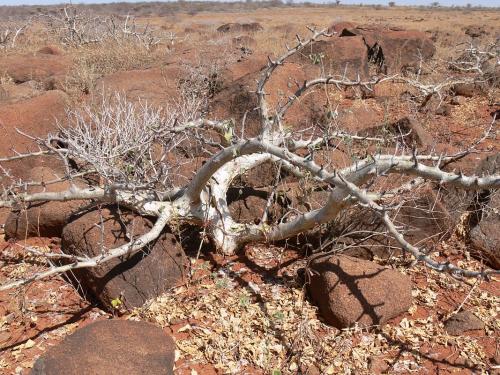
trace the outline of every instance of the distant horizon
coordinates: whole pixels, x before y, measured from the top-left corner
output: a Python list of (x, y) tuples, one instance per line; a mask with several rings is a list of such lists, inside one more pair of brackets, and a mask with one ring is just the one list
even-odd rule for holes
[[(482, 7), (493, 8), (500, 7), (500, 0), (443, 0), (438, 2), (440, 6), (447, 7), (465, 7), (469, 4), (474, 7)], [(58, 5), (71, 3), (69, 1), (66, 2), (58, 0), (0, 0), (0, 6), (17, 6)], [(177, 1), (167, 1), (147, 0), (143, 1), (125, 0), (82, 0), (78, 1), (72, 1), (73, 4), (78, 5), (103, 4), (114, 3), (133, 3), (162, 2), (169, 3)], [(340, 5), (377, 5), (388, 6), (389, 0), (342, 0)], [(429, 0), (394, 0), (397, 6), (429, 6), (435, 1)], [(319, 4), (326, 5), (335, 3), (335, 1), (324, 1), (312, 0), (310, 1), (293, 1), (297, 4), (301, 4), (308, 2), (315, 4)], [(244, 1), (198, 0), (184, 0), (187, 2), (222, 2), (235, 3)], [(260, 2), (253, 0), (257, 3)]]

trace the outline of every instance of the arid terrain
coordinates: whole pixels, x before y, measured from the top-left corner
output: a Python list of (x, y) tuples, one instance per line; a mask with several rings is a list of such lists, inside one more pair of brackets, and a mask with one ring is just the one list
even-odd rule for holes
[[(289, 6), (279, 3), (214, 4), (179, 2), (170, 4), (121, 4), (69, 7), (0, 7), (0, 286), (20, 282), (0, 292), (0, 374), (29, 374), (38, 358), (75, 331), (95, 321), (113, 319), (152, 322), (175, 340), (175, 374), (500, 374), (500, 277), (493, 272), (500, 266), (500, 193), (488, 176), (500, 175), (500, 13), (499, 9), (359, 6)], [(127, 264), (112, 263), (92, 268), (76, 268), (31, 281), (30, 276), (92, 257), (156, 226), (163, 216), (145, 208), (125, 213), (135, 203), (120, 196), (120, 188), (151, 192), (175, 199), (191, 189), (189, 183), (219, 153), (234, 147), (232, 158), (245, 157), (242, 139), (266, 140), (266, 133), (258, 133), (273, 120), (294, 158), (269, 159), (228, 179), (222, 214), (215, 203), (207, 221), (178, 210), (158, 241), (169, 260), (153, 249), (142, 261), (121, 257)], [(340, 172), (382, 154), (405, 157), (415, 165), (398, 174), (382, 169), (360, 184), (369, 198), (347, 183), (352, 198), (343, 198), (342, 214), (286, 235), (272, 231), (296, 217), (318, 211), (343, 182)], [(147, 139), (146, 131), (132, 124), (138, 117), (159, 135), (158, 121), (176, 127), (203, 119), (221, 121), (223, 134), (189, 125), (165, 144)], [(337, 255), (349, 289), (344, 296), (330, 302), (335, 278), (321, 278), (321, 263), (314, 263), (320, 254)], [(222, 239), (237, 223), (251, 229), (232, 249)], [(102, 124), (123, 130), (85, 133), (85, 123)], [(29, 200), (28, 195), (59, 193), (67, 190), (67, 198)], [(229, 228), (217, 229), (213, 224), (227, 213), (234, 219)], [(109, 281), (122, 273), (138, 279), (124, 286)], [(145, 143), (139, 159), (126, 137)], [(463, 175), (479, 176), (466, 190), (460, 190)], [(330, 317), (330, 310), (347, 306), (346, 317)], [(423, 165), (443, 170), (437, 176), (417, 170)], [(376, 276), (366, 284), (357, 279), (373, 268)], [(338, 180), (323, 178), (323, 170), (339, 171)], [(429, 257), (441, 264), (443, 273), (430, 267)], [(395, 233), (404, 233), (411, 246), (406, 247)], [(362, 300), (366, 294), (386, 307)], [(266, 67), (273, 67), (266, 82), (262, 79)], [(455, 272), (448, 264), (476, 273)], [(208, 206), (218, 196), (209, 189)], [(75, 199), (69, 197), (74, 192), (90, 192)], [(102, 144), (110, 146), (107, 154), (99, 154)], [(93, 194), (101, 188), (106, 192), (99, 199)], [(154, 281), (141, 279), (141, 274), (151, 274)], [(151, 162), (140, 170), (137, 160)], [(385, 211), (395, 224), (392, 233)], [(319, 76), (326, 80), (311, 84)]]

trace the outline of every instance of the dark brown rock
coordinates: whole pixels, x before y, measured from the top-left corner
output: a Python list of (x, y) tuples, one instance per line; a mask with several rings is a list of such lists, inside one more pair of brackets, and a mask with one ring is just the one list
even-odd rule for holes
[[(259, 223), (262, 218), (267, 205), (268, 199), (270, 195), (270, 189), (260, 188), (262, 189), (257, 189), (250, 187), (244, 187), (240, 188), (230, 188), (227, 195), (230, 214), (235, 221), (243, 223)], [(270, 220), (275, 220), (282, 216), (283, 212), (282, 207), (286, 205), (286, 202), (282, 201), (280, 195), (276, 194), (274, 199), (271, 204), (268, 211), (268, 216)]]
[(145, 374), (152, 375), (172, 375), (175, 358), (175, 344), (171, 337), (167, 335), (158, 327), (148, 323), (142, 322), (119, 320), (107, 320), (95, 322), (79, 329), (56, 346), (51, 348), (36, 361), (30, 375), (109, 375), (116, 374), (139, 375)]
[(486, 93), (488, 89), (486, 84), (478, 82), (474, 83), (458, 83), (452, 86), (451, 91), (456, 95), (467, 97), (472, 97), (482, 95)]
[(368, 68), (368, 50), (361, 35), (349, 38), (333, 38), (326, 40), (321, 40), (302, 50), (300, 54), (296, 54), (289, 59), (290, 62), (297, 62), (303, 64), (310, 77), (318, 76), (319, 67), (323, 67), (326, 74), (340, 76), (344, 75), (351, 80), (355, 80), (359, 77), (364, 78), (368, 78), (369, 73)]
[(497, 214), (495, 217), (491, 216), (482, 220), (481, 222), (470, 231), (469, 238), (476, 251), (474, 252), (476, 257), (484, 261), (496, 269), (500, 269), (500, 237), (498, 232), (500, 225), (500, 215)]
[[(487, 190), (475, 194), (472, 205), (473, 209), (470, 221), (471, 227), (469, 235), (469, 239), (475, 250), (474, 255), (496, 269), (500, 269), (500, 191), (491, 190)], [(486, 176), (500, 173), (500, 155), (499, 153), (486, 157), (480, 164), (476, 173), (479, 176)]]
[(444, 324), (446, 331), (450, 334), (455, 336), (459, 336), (464, 334), (468, 331), (475, 331), (484, 329), (484, 323), (477, 317), (469, 311), (462, 311), (450, 317)]
[(263, 28), (260, 23), (254, 22), (250, 23), (230, 23), (224, 24), (218, 27), (216, 31), (224, 33), (239, 32), (255, 32), (263, 30)]
[[(415, 189), (411, 198), (407, 197), (399, 209), (393, 213), (393, 220), (400, 228), (408, 242), (429, 248), (433, 247), (453, 234), (462, 215), (470, 208), (471, 194), (461, 189), (448, 188), (434, 184), (428, 184)], [(384, 234), (386, 229), (376, 214), (362, 207), (350, 207), (340, 212), (324, 235), (323, 242), (328, 243), (342, 235), (342, 242), (350, 249), (344, 254), (370, 260), (376, 256), (380, 258), (387, 258), (399, 252), (400, 244), (393, 238)], [(343, 251), (343, 245), (336, 250)]]
[(482, 35), (486, 35), (487, 33), (485, 29), (484, 31), (484, 27), (476, 25), (470, 25), (472, 26), (468, 26), (465, 30), (465, 34), (473, 38), (481, 37)]
[(394, 28), (382, 28), (378, 26), (360, 26), (353, 28), (346, 28), (341, 32), (340, 37), (346, 37), (350, 39), (355, 36), (362, 36), (365, 44), (368, 48), (368, 54), (371, 61), (378, 65), (380, 71), (387, 73), (395, 73), (410, 68), (418, 68), (421, 59), (426, 60), (430, 59), (435, 53), (435, 48), (433, 42), (425, 33), (414, 30), (405, 30)]
[(409, 277), (391, 269), (387, 269), (369, 261), (358, 259), (343, 255), (334, 256), (328, 255), (314, 257), (310, 263), (311, 272), (309, 290), (313, 300), (319, 307), (321, 314), (328, 323), (340, 329), (352, 326), (356, 322), (364, 326), (384, 323), (388, 320), (408, 310), (412, 303), (411, 284)]
[(325, 70), (325, 74), (341, 76), (345, 74), (347, 78), (355, 80), (359, 77), (364, 78), (368, 78), (368, 50), (361, 36), (349, 38), (334, 38), (326, 40), (321, 40), (304, 49), (301, 53), (290, 58), (290, 61), (297, 61), (303, 63), (307, 72), (312, 76), (318, 74), (318, 67), (322, 66)]
[(242, 186), (247, 186), (255, 188), (264, 188), (274, 184), (277, 178), (281, 177), (283, 173), (278, 174), (278, 166), (271, 161), (268, 161), (255, 168), (250, 169), (236, 179), (232, 184)]
[(63, 55), (63, 51), (57, 46), (53, 45), (50, 45), (43, 47), (37, 51), (37, 54), (42, 54), (59, 56)]
[[(215, 95), (210, 107), (210, 117), (215, 118), (233, 118), (236, 122), (236, 131), (238, 135), (242, 134), (246, 137), (253, 137), (259, 134), (260, 128), (260, 119), (255, 109), (257, 105), (256, 86), (256, 82), (260, 77), (262, 71), (253, 71), (226, 85), (220, 92)], [(266, 86), (267, 100), (271, 107), (291, 96), (297, 88), (296, 82), (303, 82), (307, 76), (301, 64), (291, 62), (278, 69), (270, 78)], [(302, 98), (300, 104), (291, 107), (287, 113), (284, 122), (295, 130), (310, 128), (317, 108), (325, 99), (322, 93), (313, 92)], [(242, 117), (246, 118), (244, 130), (242, 126)]]
[[(173, 234), (165, 232), (154, 243), (150, 244), (136, 254), (117, 258), (105, 263), (98, 267), (76, 270), (75, 275), (77, 281), (81, 283), (85, 290), (90, 291), (106, 308), (113, 309), (111, 301), (119, 298), (121, 302), (120, 307), (128, 309), (142, 305), (149, 299), (156, 297), (170, 288), (174, 287), (183, 278), (186, 259), (182, 248)], [(128, 242), (131, 237), (136, 238), (150, 230), (153, 224), (149, 219), (112, 207), (107, 207), (100, 210), (94, 210), (76, 215), (68, 225), (63, 230), (61, 247), (63, 252), (80, 256), (87, 256), (92, 257), (101, 254), (103, 245), (106, 249), (115, 248)]]
[[(6, 238), (21, 240), (31, 237), (60, 237), (63, 229), (72, 214), (78, 211), (85, 205), (84, 201), (76, 200), (78, 201), (57, 202), (59, 201), (47, 202), (36, 202), (28, 204), (26, 208), (12, 211), (5, 222), (5, 232)], [(35, 167), (30, 172), (30, 181), (45, 183), (56, 180), (65, 174), (56, 172), (52, 169), (47, 167)], [(67, 181), (57, 183), (29, 188), (27, 193), (52, 192), (59, 192), (68, 190), (71, 184)], [(74, 181), (83, 188), (83, 181)]]

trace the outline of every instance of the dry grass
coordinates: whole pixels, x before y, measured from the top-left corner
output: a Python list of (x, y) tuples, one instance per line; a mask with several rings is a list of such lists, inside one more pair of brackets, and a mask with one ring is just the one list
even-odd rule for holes
[(65, 90), (70, 94), (77, 95), (82, 93), (89, 93), (94, 87), (95, 81), (105, 75), (120, 71), (138, 69), (145, 69), (154, 66), (160, 65), (170, 53), (168, 48), (161, 46), (152, 50), (148, 50), (132, 42), (119, 45), (112, 42), (107, 43), (92, 45), (70, 51), (67, 52), (73, 56), (74, 64), (65, 82)]

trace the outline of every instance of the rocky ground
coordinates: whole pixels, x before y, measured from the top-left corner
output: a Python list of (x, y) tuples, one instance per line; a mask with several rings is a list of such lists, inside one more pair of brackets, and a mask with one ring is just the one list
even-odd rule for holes
[[(383, 251), (378, 251), (378, 239), (366, 246), (335, 242), (326, 249), (337, 253), (343, 245), (350, 257), (341, 256), (320, 260), (307, 258), (319, 246), (314, 236), (295, 238), (286, 243), (249, 245), (236, 256), (222, 257), (192, 229), (171, 227), (142, 259), (129, 259), (123, 267), (113, 263), (95, 270), (76, 272), (69, 280), (57, 275), (20, 288), (0, 292), (0, 373), (28, 374), (38, 358), (80, 328), (98, 320), (149, 321), (175, 340), (175, 374), (368, 374), (391, 373), (443, 374), (496, 373), (500, 368), (499, 329), (499, 280), (457, 280), (422, 266), (397, 251), (386, 257), (394, 242), (382, 239)], [(419, 152), (454, 153), (481, 139), (481, 153), (470, 155), (453, 166), (465, 173), (498, 174), (498, 122), (494, 115), (499, 113), (498, 64), (489, 60), (479, 64), (480, 71), (456, 73), (465, 42), (498, 52), (498, 10), (446, 10), (352, 7), (279, 7), (262, 9), (187, 13), (180, 11), (175, 17), (153, 14), (137, 19), (140, 26), (149, 23), (163, 38), (159, 46), (138, 45), (136, 40), (75, 46), (36, 23), (35, 30), (21, 35), (15, 47), (3, 47), (0, 59), (0, 158), (39, 149), (28, 135), (42, 137), (68, 122), (66, 110), (86, 104), (98, 109), (105, 98), (118, 93), (131, 102), (150, 105), (165, 112), (180, 93), (205, 89), (207, 100), (200, 103), (209, 118), (235, 118), (237, 132), (249, 137), (257, 134), (258, 120), (253, 114), (255, 83), (268, 55), (277, 56), (304, 25), (325, 26), (339, 34), (296, 55), (273, 76), (267, 88), (272, 105), (284, 100), (306, 79), (331, 72), (367, 79), (373, 74), (401, 74), (410, 79), (446, 83), (449, 77), (469, 78), (480, 73), (484, 82), (473, 84), (452, 83), (427, 101), (401, 83), (386, 82), (371, 91), (363, 88), (315, 90), (286, 116), (286, 127), (309, 135), (317, 124), (336, 118), (336, 128), (365, 137), (391, 137), (418, 147)], [(14, 210), (0, 209), (0, 285), (51, 267), (43, 253), (97, 254), (101, 247), (122, 245), (132, 228), (139, 232), (151, 227), (152, 221), (102, 206), (76, 215), (89, 201), (70, 202), (52, 202)], [(499, 195), (484, 194), (479, 198), (426, 184), (412, 194), (394, 217), (398, 224), (411, 228), (408, 236), (414, 243), (425, 244), (434, 258), (476, 270), (499, 266)], [(238, 221), (251, 223), (261, 218), (277, 173), (274, 166), (265, 165), (242, 176), (232, 187), (231, 213)], [(69, 186), (67, 182), (48, 183), (64, 174), (64, 167), (50, 157), (11, 161), (0, 177), (2, 189), (21, 178), (25, 183), (9, 192), (61, 191)], [(282, 217), (288, 208), (314, 208), (324, 200), (324, 192), (302, 194), (309, 188), (287, 175), (273, 188), (288, 204), (273, 203), (272, 216)], [(171, 185), (184, 185), (207, 158), (207, 149), (184, 142), (169, 162), (173, 165)], [(317, 156), (326, 167), (341, 168), (370, 153), (386, 150), (384, 145), (341, 143)], [(366, 228), (371, 216), (353, 209), (335, 224), (350, 232), (353, 224)], [(114, 330), (128, 332), (125, 325), (104, 332), (103, 337), (112, 340)], [(390, 189), (397, 181), (384, 181), (377, 189)], [(0, 27), (17, 21), (0, 17)], [(45, 181), (42, 186), (29, 185), (31, 181)], [(421, 61), (410, 55), (418, 49)], [(153, 331), (151, 340), (162, 339)], [(136, 345), (147, 345), (147, 338)]]
[[(124, 319), (154, 322), (175, 339), (176, 374), (240, 373), (250, 374), (279, 373), (333, 374), (340, 373), (437, 373), (442, 374), (495, 373), (498, 363), (498, 314), (499, 282), (451, 281), (449, 277), (421, 267), (408, 268), (405, 259), (397, 258), (385, 264), (410, 276), (413, 300), (409, 311), (380, 326), (364, 328), (356, 327), (340, 330), (327, 325), (310, 302), (303, 285), (294, 278), (295, 270), (304, 265), (297, 253), (267, 246), (249, 248), (240, 257), (226, 258), (206, 253), (198, 260), (192, 260), (193, 277), (189, 284), (179, 286), (143, 307), (126, 314), (109, 314), (83, 299), (72, 286), (58, 277), (34, 283), (23, 293), (4, 292), (0, 295), (2, 352), (0, 364), (4, 373), (28, 373), (37, 358), (69, 334), (93, 321), (109, 319)], [(23, 272), (31, 272), (45, 266), (32, 257), (26, 258), (15, 244), (2, 242), (2, 281)], [(442, 256), (452, 254), (451, 260), (476, 268), (477, 262), (454, 255), (461, 247), (460, 243), (448, 242), (442, 244)], [(45, 249), (57, 249), (58, 245), (48, 240), (31, 240), (29, 244)], [(447, 320), (458, 310), (465, 315), (459, 325)]]

